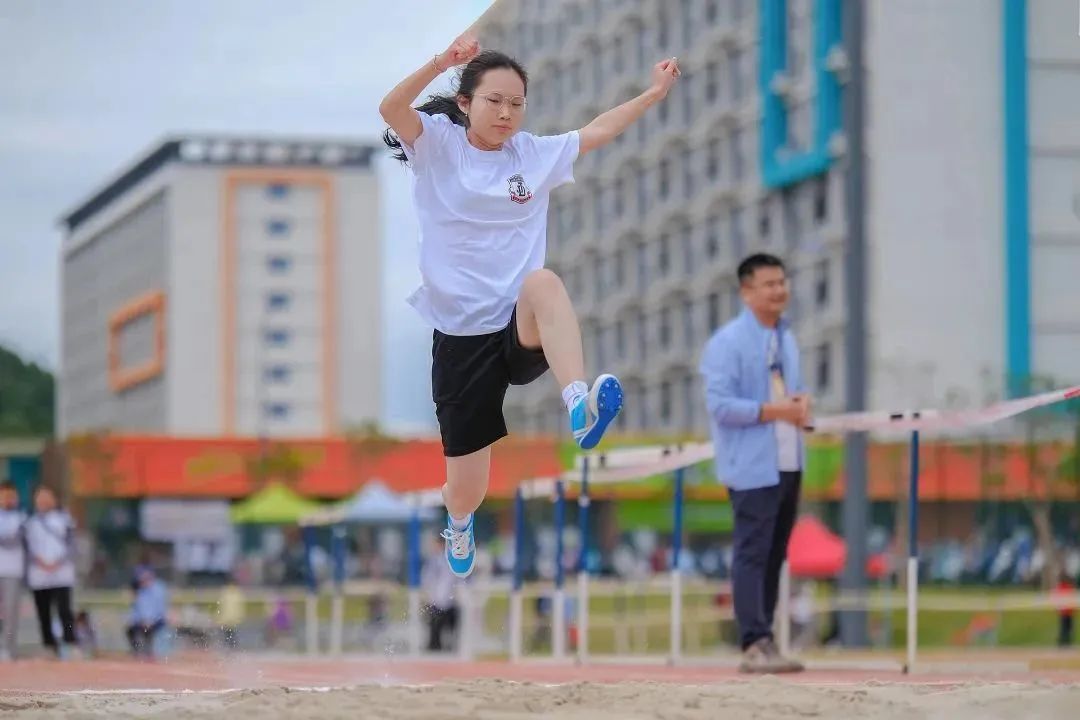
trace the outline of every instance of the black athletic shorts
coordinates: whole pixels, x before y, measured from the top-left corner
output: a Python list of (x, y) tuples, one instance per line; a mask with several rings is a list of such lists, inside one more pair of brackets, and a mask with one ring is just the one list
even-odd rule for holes
[(508, 326), (497, 332), (475, 336), (452, 336), (434, 330), (432, 353), (432, 390), (445, 456), (450, 457), (462, 456), (481, 450), (508, 434), (502, 408), (508, 385), (526, 385), (542, 376), (549, 369), (543, 350), (523, 347), (518, 339), (515, 309)]

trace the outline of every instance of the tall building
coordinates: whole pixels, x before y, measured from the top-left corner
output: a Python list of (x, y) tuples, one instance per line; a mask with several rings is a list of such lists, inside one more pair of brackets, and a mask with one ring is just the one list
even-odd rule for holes
[(330, 139), (186, 136), (168, 139), (131, 164), (63, 218), (61, 343), (58, 411), (60, 436), (96, 429), (175, 435), (320, 437), (379, 417), (381, 390), (381, 277), (378, 185), (370, 145)]
[[(684, 74), (669, 96), (614, 143), (578, 161), (575, 185), (557, 191), (552, 205), (547, 264), (563, 277), (580, 313), (590, 374), (606, 368), (622, 377), (628, 395), (621, 430), (704, 432), (707, 421), (697, 363), (707, 336), (740, 309), (735, 270), (738, 260), (757, 249), (782, 255), (789, 267), (792, 315), (803, 351), (804, 375), (822, 413), (841, 411), (845, 406), (846, 329), (851, 301), (845, 295), (847, 138), (843, 126), (843, 91), (850, 66), (842, 44), (841, 0), (501, 0), (478, 24), (482, 46), (503, 49), (524, 61), (530, 73), (527, 129), (544, 135), (574, 129), (647, 88), (653, 63), (676, 55)], [(1075, 6), (1019, 0), (884, 1), (867, 2), (864, 28), (866, 251), (866, 395), (869, 408), (979, 404), (1007, 391), (1006, 379), (1043, 373), (1063, 382), (1080, 380), (1073, 359), (1080, 351), (1080, 284), (1068, 280), (1080, 266), (1079, 124), (1071, 122), (1080, 72), (1080, 42), (1056, 28), (1076, 27)], [(566, 411), (548, 382), (510, 392), (507, 419), (519, 431), (563, 431)]]

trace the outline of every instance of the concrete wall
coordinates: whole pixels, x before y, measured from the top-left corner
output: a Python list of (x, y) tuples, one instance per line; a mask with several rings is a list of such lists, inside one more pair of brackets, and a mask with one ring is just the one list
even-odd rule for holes
[(877, 0), (869, 5), (867, 46), (867, 107), (870, 378), (869, 407), (939, 406), (951, 392), (958, 403), (979, 404), (986, 390), (1000, 390), (1004, 369), (1004, 310), (1001, 43), (1000, 3), (981, 0), (907, 0), (900, 2)]
[[(157, 174), (77, 230), (63, 247), (62, 272), (61, 347), (58, 402), (59, 408), (58, 431), (61, 436), (82, 430), (105, 429), (120, 431), (164, 431), (168, 424), (168, 397), (163, 375), (118, 392), (109, 385), (109, 318), (125, 304), (149, 292), (168, 291), (168, 264), (167, 241), (169, 202), (165, 172)], [(120, 334), (121, 355), (125, 368), (151, 359), (153, 342), (146, 342), (153, 331), (145, 320), (136, 320)], [(168, 360), (163, 371), (168, 373)]]

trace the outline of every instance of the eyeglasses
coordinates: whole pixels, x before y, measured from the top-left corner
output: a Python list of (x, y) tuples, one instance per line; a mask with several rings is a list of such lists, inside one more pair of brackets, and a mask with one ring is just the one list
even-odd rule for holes
[(524, 112), (527, 102), (525, 96), (517, 96), (505, 97), (500, 93), (496, 92), (493, 92), (475, 96), (485, 100), (489, 108), (496, 111), (500, 109), (504, 103), (509, 105), (510, 110), (517, 113)]

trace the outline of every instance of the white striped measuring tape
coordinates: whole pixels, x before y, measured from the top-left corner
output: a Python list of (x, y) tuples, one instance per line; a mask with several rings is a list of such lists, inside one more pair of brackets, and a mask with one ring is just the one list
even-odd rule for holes
[[(978, 409), (949, 411), (937, 409), (848, 413), (818, 418), (804, 430), (818, 434), (831, 434), (888, 429), (905, 431), (946, 429), (988, 424), (1015, 416), (1036, 408), (1080, 397), (1080, 386), (1068, 388), (998, 403)], [(574, 469), (564, 472), (561, 478), (565, 483), (580, 483), (583, 457), (589, 458), (589, 483), (598, 485), (625, 482), (655, 475), (667, 474), (714, 458), (714, 446), (708, 442), (679, 445), (621, 449), (579, 456)], [(556, 478), (538, 478), (521, 484), (525, 498), (550, 497), (554, 492)], [(441, 491), (433, 490), (413, 496), (420, 506), (435, 506), (442, 504)]]
[[(849, 413), (818, 418), (804, 430), (819, 434), (843, 433), (886, 429), (907, 431), (947, 429), (987, 424), (1003, 420), (1037, 408), (1080, 397), (1080, 385), (1023, 398), (1001, 402), (980, 409), (950, 411), (933, 409), (890, 412), (871, 412)], [(636, 464), (629, 464), (619, 459), (619, 449), (608, 453), (595, 453), (590, 455), (589, 482), (596, 484), (616, 483), (667, 473), (714, 458), (714, 446), (710, 443), (694, 443), (685, 445), (653, 448), (651, 462)], [(579, 483), (581, 476), (580, 468), (562, 474), (563, 481)], [(535, 495), (544, 494), (545, 489), (537, 487)]]

